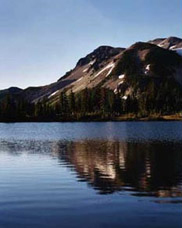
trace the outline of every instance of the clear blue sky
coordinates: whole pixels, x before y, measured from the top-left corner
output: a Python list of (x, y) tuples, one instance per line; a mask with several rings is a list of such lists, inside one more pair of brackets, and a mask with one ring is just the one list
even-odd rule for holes
[(145, 41), (159, 37), (164, 37), (175, 36), (182, 37), (182, 0), (86, 0), (0, 0), (0, 89), (6, 88), (12, 86), (18, 86), (23, 88), (30, 86), (43, 85), (55, 81), (67, 71), (74, 67), (79, 58), (87, 54), (100, 45), (107, 45), (125, 47), (129, 46), (138, 40)]

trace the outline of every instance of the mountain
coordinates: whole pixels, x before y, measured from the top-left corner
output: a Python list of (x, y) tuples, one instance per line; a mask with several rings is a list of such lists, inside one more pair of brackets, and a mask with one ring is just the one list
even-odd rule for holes
[[(63, 88), (69, 93), (71, 90), (76, 93), (86, 88), (93, 88), (98, 86), (110, 89), (116, 92), (119, 90), (123, 90), (123, 97), (126, 97), (131, 91), (131, 87), (128, 79), (134, 76), (139, 75), (144, 77), (144, 80), (149, 78), (154, 80), (163, 78), (170, 79), (174, 79), (178, 83), (182, 85), (182, 57), (176, 52), (176, 48), (182, 44), (182, 40), (178, 38), (170, 38), (166, 39), (159, 39), (152, 42), (139, 42), (126, 49), (122, 48), (115, 48), (104, 46), (98, 48), (85, 57), (80, 59), (76, 65), (76, 67), (59, 80), (55, 85), (60, 85), (52, 93), (48, 94), (48, 98), (53, 102), (57, 100)], [(153, 44), (157, 41), (157, 45)], [(165, 45), (165, 48), (160, 46)]]
[(148, 42), (156, 45), (158, 45), (160, 47), (167, 49), (169, 49), (182, 48), (182, 39), (175, 37), (170, 37), (166, 39), (162, 38), (163, 39), (156, 39)]
[(9, 88), (4, 90), (0, 90), (0, 95), (12, 94), (12, 95), (21, 93), (23, 90), (17, 87), (11, 87)]
[(4, 90), (0, 90), (0, 100), (4, 98), (8, 95), (12, 97), (15, 97), (20, 95), (21, 97), (21, 93), (23, 90), (17, 87), (11, 87), (9, 88)]
[[(69, 90), (72, 89), (75, 93), (87, 87), (92, 88), (99, 84), (104, 78), (106, 76), (105, 73), (109, 74), (109, 72), (114, 65), (110, 64), (109, 66), (106, 65), (110, 62), (115, 61), (118, 57), (125, 49), (123, 48), (115, 48), (107, 46), (101, 46), (85, 57), (80, 59), (76, 65), (74, 69), (68, 72), (56, 82), (46, 86), (40, 87), (29, 87), (23, 91), (23, 96), (31, 102), (36, 102), (45, 98), (52, 99), (52, 97), (58, 96), (63, 89)], [(101, 69), (104, 72), (97, 77), (96, 73), (98, 73)], [(107, 69), (104, 70), (105, 66)]]
[(49, 85), (37, 87), (30, 87), (24, 90), (17, 88), (12, 88), (0, 91), (0, 100), (8, 94), (11, 95), (15, 95), (22, 98), (29, 103), (35, 104), (41, 102), (45, 102), (50, 105), (55, 105), (60, 101), (60, 96), (63, 92), (68, 95), (72, 93), (77, 94), (86, 89), (92, 90), (98, 88), (113, 91), (114, 94), (118, 94), (123, 101), (129, 98), (133, 100), (141, 100), (145, 98), (152, 100), (156, 99), (161, 100), (167, 99), (174, 103), (174, 97), (180, 97), (182, 94), (182, 39), (175, 37), (171, 37), (167, 38), (159, 38), (145, 42), (138, 42), (127, 48), (116, 48), (108, 46), (100, 46), (92, 52), (78, 61), (74, 69), (72, 69), (55, 82)]

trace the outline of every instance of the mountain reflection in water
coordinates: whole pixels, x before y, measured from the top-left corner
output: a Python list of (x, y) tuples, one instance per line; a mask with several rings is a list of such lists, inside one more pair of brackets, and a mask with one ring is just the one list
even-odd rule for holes
[(96, 190), (98, 194), (109, 194), (121, 191), (127, 191), (136, 196), (172, 197), (182, 197), (182, 144), (179, 142), (162, 142), (158, 141), (140, 142), (115, 141), (101, 140), (63, 141), (23, 141), (9, 142), (1, 142), (1, 149), (7, 152), (13, 153), (17, 155), (25, 152), (44, 155), (45, 154), (58, 159), (60, 165), (68, 167), (70, 171), (75, 173), (78, 181), (85, 181)]
[(157, 142), (139, 143), (115, 141), (87, 140), (80, 142), (70, 142), (64, 143), (60, 142), (56, 144), (56, 148), (57, 155), (61, 161), (64, 161), (69, 167), (71, 166), (77, 172), (79, 181), (86, 181), (95, 189), (101, 194), (107, 194), (124, 190), (135, 192), (139, 196), (177, 197), (182, 196), (182, 145), (177, 143), (166, 143)]

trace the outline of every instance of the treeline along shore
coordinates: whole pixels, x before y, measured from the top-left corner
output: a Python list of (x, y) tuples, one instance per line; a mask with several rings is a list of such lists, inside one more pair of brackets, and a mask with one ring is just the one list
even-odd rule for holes
[[(151, 86), (151, 89), (138, 98), (135, 96), (122, 97), (121, 93), (115, 93), (111, 90), (104, 88), (85, 89), (78, 93), (73, 93), (67, 94), (66, 91), (61, 92), (58, 100), (52, 103), (45, 99), (36, 103), (31, 103), (26, 101), (21, 98), (15, 98), (8, 95), (0, 102), (0, 122), (51, 122), (74, 121), (116, 121), (139, 120), (182, 120), (182, 105), (180, 96), (172, 96), (172, 89), (169, 94), (164, 88), (162, 94), (160, 89), (156, 90)], [(167, 91), (170, 88), (166, 88)]]

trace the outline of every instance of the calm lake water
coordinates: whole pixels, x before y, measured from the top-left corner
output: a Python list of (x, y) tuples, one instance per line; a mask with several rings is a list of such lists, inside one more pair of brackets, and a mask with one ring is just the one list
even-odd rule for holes
[(102, 123), (30, 123), (0, 124), (0, 228), (24, 228), (29, 227), (33, 228), (50, 227), (78, 227), (95, 228), (99, 227), (114, 228), (120, 227), (129, 228), (182, 228), (182, 122), (104, 122)]

